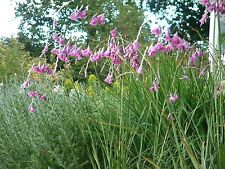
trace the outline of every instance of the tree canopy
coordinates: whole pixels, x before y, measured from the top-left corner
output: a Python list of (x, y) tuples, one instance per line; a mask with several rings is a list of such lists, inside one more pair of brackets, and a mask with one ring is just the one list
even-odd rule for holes
[(144, 5), (148, 6), (146, 8), (151, 11), (158, 15), (157, 16), (162, 19), (166, 19), (170, 26), (170, 28), (173, 33), (177, 32), (183, 36), (184, 37), (188, 38), (188, 40), (194, 42), (200, 40), (202, 40), (201, 37), (208, 37), (209, 33), (209, 22), (204, 25), (204, 26), (200, 27), (200, 25), (199, 21), (201, 18), (203, 14), (205, 9), (199, 2), (199, 0), (147, 0), (147, 2), (140, 0), (140, 4), (143, 8)]
[[(199, 20), (204, 12), (204, 7), (199, 4), (197, 0), (146, 0), (148, 1), (140, 0), (82, 0), (78, 1), (72, 0), (67, 3), (63, 0), (27, 0), (27, 3), (18, 3), (16, 7), (16, 16), (21, 18), (21, 22), (19, 28), (19, 41), (25, 43), (26, 50), (30, 51), (34, 56), (38, 56), (38, 52), (42, 49), (45, 39), (50, 39), (53, 34), (53, 18), (59, 19), (58, 23), (57, 32), (66, 35), (70, 34), (75, 36), (83, 34), (83, 39), (86, 45), (96, 45), (95, 41), (90, 41), (90, 39), (107, 39), (110, 30), (117, 28), (120, 33), (129, 40), (133, 40), (138, 32), (140, 26), (144, 20), (144, 11), (150, 11), (157, 15), (161, 19), (166, 19), (170, 26), (170, 29), (172, 33), (178, 32), (182, 37), (184, 37), (190, 41), (196, 41), (201, 40), (201, 37), (208, 37), (209, 23), (200, 28)], [(67, 17), (73, 12), (76, 7), (88, 7), (88, 16), (87, 20), (77, 22), (73, 22)], [(93, 15), (105, 13), (107, 24), (103, 26), (93, 27), (88, 23)]]
[[(18, 3), (16, 7), (16, 16), (21, 18), (21, 22), (19, 28), (19, 40), (25, 43), (26, 49), (32, 51), (30, 52), (40, 51), (40, 45), (43, 46), (44, 41), (52, 36), (54, 31), (52, 25), (54, 17), (60, 20), (58, 22), (57, 32), (65, 35), (77, 35), (77, 32), (82, 32), (85, 36), (84, 35), (85, 42), (92, 46), (90, 39), (94, 39), (105, 38), (109, 35), (109, 31), (115, 28), (128, 39), (132, 39), (138, 31), (140, 26), (144, 19), (144, 14), (142, 9), (138, 6), (134, 0), (125, 1), (117, 0), (89, 0), (73, 1), (69, 1), (69, 3), (65, 3), (64, 0), (44, 0), (40, 1), (36, 0), (27, 0), (27, 3)], [(76, 7), (82, 7), (84, 8), (88, 6), (88, 16), (87, 20), (77, 22), (73, 22), (67, 17), (74, 11)], [(103, 26), (95, 27), (92, 26), (88, 23), (93, 15), (105, 13), (107, 24)]]

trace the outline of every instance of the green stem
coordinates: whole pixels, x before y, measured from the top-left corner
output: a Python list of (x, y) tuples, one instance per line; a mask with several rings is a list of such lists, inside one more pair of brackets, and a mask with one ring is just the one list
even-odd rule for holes
[(220, 18), (219, 13), (217, 18), (219, 19), (217, 19), (218, 23), (218, 36), (217, 34), (218, 38), (218, 56), (217, 60), (218, 64), (218, 71), (219, 79), (220, 81), (222, 77), (221, 72), (222, 65), (220, 64), (222, 64), (221, 61), (222, 63), (221, 58), (221, 35), (220, 37), (221, 33), (220, 22)]
[[(210, 15), (214, 17), (214, 20), (213, 26), (214, 24), (213, 29), (213, 38), (212, 47), (211, 60), (212, 58), (211, 63), (211, 67), (212, 71), (211, 69), (214, 78), (215, 78), (216, 81), (215, 74), (216, 76), (216, 59), (215, 52), (216, 54), (215, 49), (215, 35), (216, 29), (215, 31), (216, 21), (216, 17), (215, 13), (214, 16), (212, 14)], [(211, 45), (210, 43), (209, 45)]]

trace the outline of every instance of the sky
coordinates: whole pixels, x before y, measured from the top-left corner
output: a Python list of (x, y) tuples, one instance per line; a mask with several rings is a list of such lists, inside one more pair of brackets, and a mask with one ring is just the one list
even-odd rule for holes
[(0, 0), (0, 33), (0, 37), (6, 37), (15, 36), (18, 30), (17, 29), (20, 21), (18, 20), (20, 19), (15, 19), (14, 10), (14, 8), (15, 0)]

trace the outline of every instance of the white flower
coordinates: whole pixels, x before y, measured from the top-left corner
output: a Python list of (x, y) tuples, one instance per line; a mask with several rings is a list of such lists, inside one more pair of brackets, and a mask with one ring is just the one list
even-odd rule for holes
[(63, 95), (64, 94), (64, 90), (63, 87), (59, 86), (61, 85), (56, 85), (53, 90), (53, 92), (57, 93), (58, 94)]
[(69, 92), (69, 97), (73, 97), (76, 93), (75, 89), (71, 89), (70, 94)]
[(25, 89), (24, 88), (20, 88), (19, 93), (22, 94), (26, 94), (25, 91)]
[(3, 83), (0, 83), (0, 91), (3, 86)]

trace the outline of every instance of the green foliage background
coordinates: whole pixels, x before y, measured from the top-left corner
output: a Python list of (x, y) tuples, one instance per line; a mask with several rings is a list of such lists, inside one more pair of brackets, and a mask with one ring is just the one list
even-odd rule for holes
[[(202, 36), (207, 39), (208, 35), (209, 23), (200, 28), (199, 20), (204, 11), (204, 7), (199, 4), (197, 0), (150, 0), (152, 1), (134, 0), (82, 0), (78, 1), (74, 0), (69, 1), (57, 0), (52, 1), (48, 0), (37, 1), (35, 0), (27, 0), (27, 3), (18, 3), (15, 9), (16, 11), (16, 16), (21, 18), (21, 23), (19, 27), (19, 41), (25, 44), (25, 49), (31, 52), (32, 56), (38, 57), (46, 39), (50, 39), (53, 33), (52, 20), (52, 14), (60, 9), (65, 2), (71, 2), (61, 10), (57, 15), (60, 19), (57, 31), (65, 35), (68, 35), (74, 32), (83, 32), (84, 35), (80, 42), (93, 47), (99, 46), (101, 41), (106, 41), (110, 30), (116, 27), (126, 40), (132, 41), (134, 39), (137, 32), (144, 19), (144, 12), (152, 12), (160, 19), (166, 19), (170, 26), (170, 29), (172, 33), (178, 32), (181, 36), (190, 41), (194, 42), (202, 40)], [(82, 7), (89, 6), (89, 16), (87, 20), (80, 22), (73, 22), (72, 25), (68, 17), (77, 6)], [(107, 23), (104, 27), (93, 27), (88, 24), (88, 22), (94, 14), (99, 14), (102, 13), (106, 13)], [(144, 33), (143, 37), (149, 36), (149, 30)], [(145, 38), (143, 42), (149, 41), (149, 38)], [(173, 7), (174, 11), (171, 10)]]
[[(70, 3), (68, 5), (61, 9), (57, 16), (60, 18), (59, 23), (57, 30), (58, 33), (61, 33), (66, 36), (74, 32), (82, 32), (86, 34), (83, 38), (84, 41), (79, 42), (94, 48), (100, 45), (102, 41), (106, 42), (108, 38), (110, 30), (117, 28), (120, 33), (128, 40), (133, 40), (141, 25), (144, 19), (143, 11), (133, 0), (129, 1), (113, 0), (83, 0), (79, 1), (69, 1)], [(26, 50), (31, 51), (34, 56), (38, 56), (38, 54), (43, 46), (43, 44), (47, 39), (51, 39), (53, 33), (52, 24), (53, 20), (50, 14), (54, 11), (58, 11), (62, 6), (65, 2), (62, 0), (54, 0), (54, 5), (48, 0), (43, 0), (39, 2), (31, 0), (27, 0), (27, 3), (18, 3), (16, 10), (16, 16), (22, 18), (21, 23), (19, 27), (20, 30), (19, 35), (19, 41), (25, 43)], [(84, 7), (88, 6), (88, 16), (87, 20), (80, 22), (73, 22), (67, 18), (74, 11), (77, 6), (79, 7), (83, 6)], [(103, 26), (99, 26), (95, 27), (90, 26), (88, 22), (94, 14), (100, 14), (105, 13), (107, 20), (107, 24)]]
[(23, 45), (16, 40), (15, 39), (12, 39), (8, 40), (2, 40), (0, 43), (0, 61), (1, 59), (0, 66), (0, 82), (6, 81), (12, 75), (25, 76), (26, 73), (29, 68), (29, 60), (30, 58), (29, 53), (24, 50), (24, 45)]

